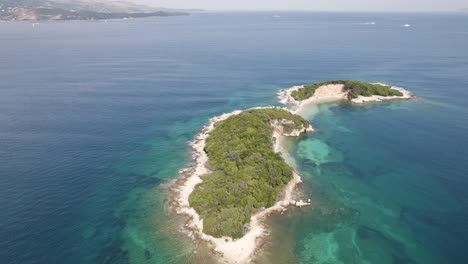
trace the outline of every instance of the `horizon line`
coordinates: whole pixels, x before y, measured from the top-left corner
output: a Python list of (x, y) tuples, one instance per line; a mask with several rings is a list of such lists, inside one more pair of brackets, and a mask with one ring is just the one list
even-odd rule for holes
[(317, 12), (340, 13), (468, 13), (468, 11), (462, 9), (454, 10), (326, 10), (304, 9), (216, 9), (194, 8), (175, 8), (173, 9), (192, 10), (201, 10), (201, 12), (261, 12)]

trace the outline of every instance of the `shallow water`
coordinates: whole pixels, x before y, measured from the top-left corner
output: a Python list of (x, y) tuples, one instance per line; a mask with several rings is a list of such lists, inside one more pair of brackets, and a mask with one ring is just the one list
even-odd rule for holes
[[(468, 167), (467, 152), (468, 110), (467, 106), (468, 86), (467, 16), (442, 14), (352, 14), (286, 13), (275, 19), (271, 13), (206, 13), (191, 16), (127, 21), (41, 23), (33, 29), (29, 23), (0, 23), (2, 58), (0, 66), (0, 223), (0, 259), (7, 263), (203, 263), (207, 261), (202, 252), (193, 253), (193, 246), (165, 211), (166, 194), (161, 184), (178, 177), (177, 172), (192, 160), (188, 142), (212, 116), (237, 109), (277, 104), (276, 93), (279, 89), (309, 82), (346, 78), (388, 83), (407, 88), (422, 98), (416, 101), (393, 102), (356, 107), (346, 104), (322, 105), (309, 116), (317, 132), (291, 143), (291, 152), (304, 179), (301, 191), (314, 202), (313, 206), (271, 218), (273, 240), (268, 241), (262, 263), (463, 263), (468, 257), (464, 249), (468, 231)], [(376, 25), (360, 25), (367, 21), (375, 21)], [(400, 28), (407, 22), (412, 28)]]

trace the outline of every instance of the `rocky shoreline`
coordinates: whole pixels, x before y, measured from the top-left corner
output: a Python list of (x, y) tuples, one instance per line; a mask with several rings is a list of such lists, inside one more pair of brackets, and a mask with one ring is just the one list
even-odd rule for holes
[[(285, 210), (290, 206), (294, 206), (301, 207), (310, 205), (311, 201), (295, 200), (293, 195), (295, 187), (301, 182), (300, 176), (294, 172), (293, 177), (288, 184), (284, 187), (281, 199), (273, 206), (260, 211), (253, 215), (249, 224), (248, 230), (242, 238), (234, 240), (229, 237), (216, 238), (207, 234), (203, 233), (203, 221), (195, 210), (189, 205), (189, 197), (196, 185), (202, 182), (202, 176), (211, 172), (207, 165), (208, 157), (204, 149), (209, 133), (214, 129), (214, 125), (218, 122), (224, 120), (234, 115), (240, 114), (242, 111), (238, 110), (227, 114), (212, 118), (209, 122), (195, 138), (191, 144), (194, 162), (187, 168), (180, 171), (182, 178), (175, 181), (171, 184), (170, 190), (172, 197), (170, 206), (177, 214), (186, 216), (187, 220), (183, 228), (187, 230), (189, 235), (195, 239), (201, 239), (208, 242), (214, 251), (219, 254), (221, 261), (227, 263), (246, 263), (250, 261), (257, 249), (258, 244), (258, 240), (265, 236), (266, 232), (265, 228), (261, 222), (266, 216), (273, 212), (280, 212)], [(289, 123), (284, 120), (277, 120), (271, 123), (274, 128), (272, 139), (275, 151), (280, 152), (284, 150), (279, 137), (295, 137), (314, 130), (311, 126), (298, 129), (289, 130), (284, 127)]]

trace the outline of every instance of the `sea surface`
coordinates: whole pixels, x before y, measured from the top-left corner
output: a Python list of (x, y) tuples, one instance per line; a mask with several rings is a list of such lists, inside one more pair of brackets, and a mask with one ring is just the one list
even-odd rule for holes
[(76, 264), (99, 263), (207, 263), (184, 233), (173, 227), (173, 219), (167, 209), (166, 183), (178, 177), (178, 171), (191, 162), (189, 143), (211, 116), (256, 106), (278, 105), (276, 94), (279, 89), (307, 83), (335, 79), (353, 79), (386, 83), (406, 88), (419, 96), (418, 100), (388, 102), (357, 107), (347, 104), (323, 104), (308, 115), (317, 132), (301, 138), (288, 140), (290, 151), (304, 180), (300, 190), (304, 198), (312, 198), (313, 206), (269, 218), (267, 224), (272, 230), (258, 263), (467, 263), (468, 211), (468, 16), (463, 14), (329, 13), (275, 13), (265, 12), (227, 13), (198, 13), (185, 17), (156, 18), (91, 22), (44, 22), (34, 26), (25, 22), (0, 22), (0, 262), (5, 264), (60, 263)]

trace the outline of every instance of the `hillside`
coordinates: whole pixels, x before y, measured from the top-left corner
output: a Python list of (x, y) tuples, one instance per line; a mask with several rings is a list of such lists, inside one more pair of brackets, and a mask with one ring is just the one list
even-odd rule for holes
[(120, 1), (86, 0), (79, 0), (75, 1), (69, 0), (21, 0), (17, 1), (11, 0), (0, 0), (0, 20), (13, 21), (21, 21), (66, 20), (93, 20), (108, 19), (131, 18), (158, 16), (169, 16), (188, 15), (188, 13), (177, 10), (158, 8), (135, 4), (130, 2)]

